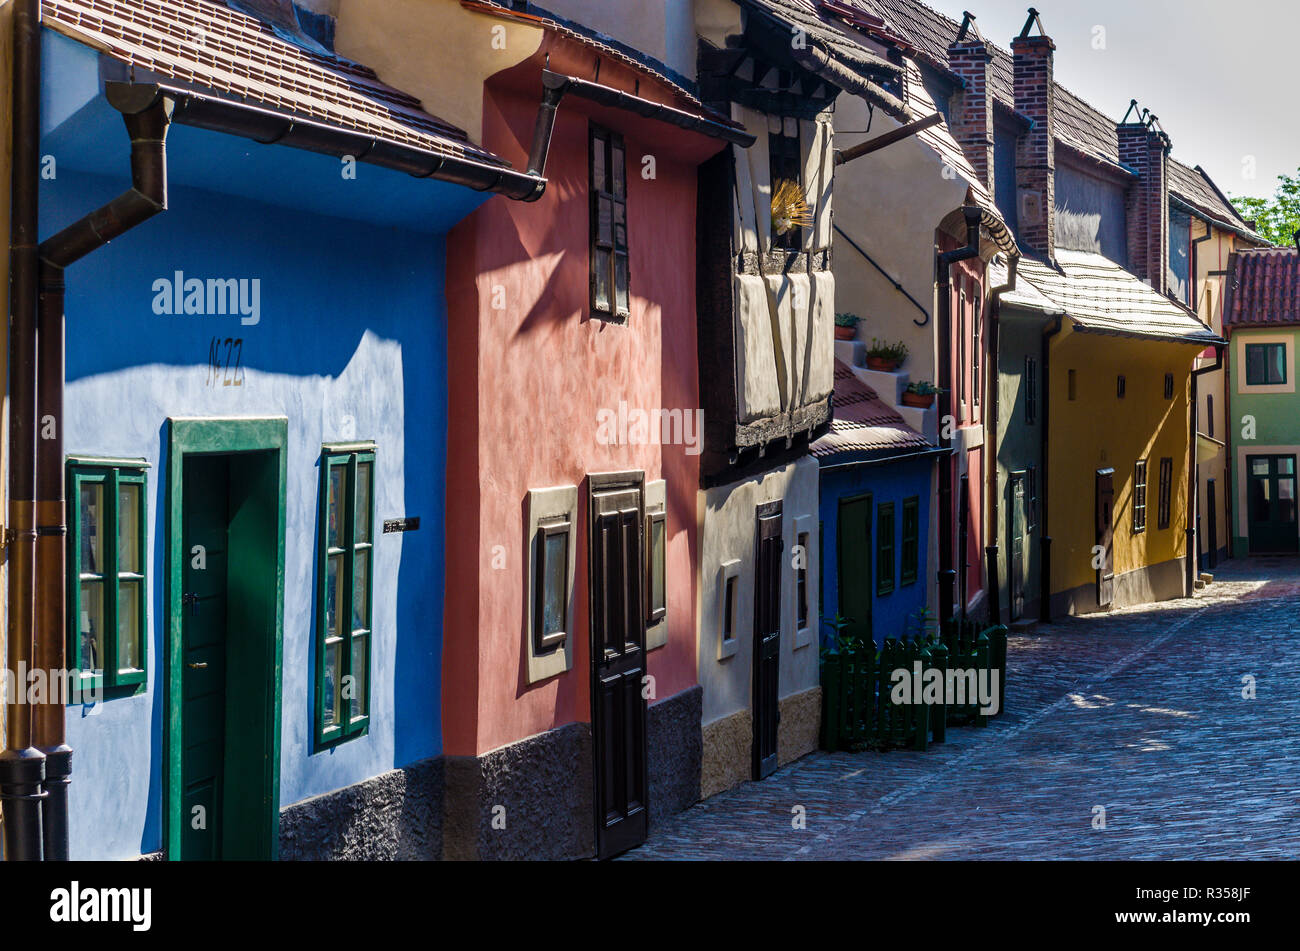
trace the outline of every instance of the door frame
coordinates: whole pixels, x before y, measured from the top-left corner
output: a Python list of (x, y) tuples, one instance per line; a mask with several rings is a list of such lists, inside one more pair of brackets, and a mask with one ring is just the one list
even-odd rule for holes
[(167, 418), (168, 439), (166, 497), (166, 562), (164, 594), (167, 627), (163, 677), (165, 713), (162, 743), (166, 758), (163, 773), (163, 842), (168, 859), (180, 858), (183, 819), (182, 738), (183, 621), (182, 617), (183, 567), (188, 556), (182, 538), (184, 463), (187, 455), (227, 455), (275, 451), (278, 463), (275, 621), (266, 674), (272, 705), (265, 744), (269, 755), (264, 774), (267, 802), (262, 833), (267, 839), (268, 859), (278, 859), (283, 634), (288, 423), (287, 417), (266, 418)]
[(772, 774), (779, 766), (780, 681), (784, 600), (781, 596), (784, 585), (784, 571), (778, 571), (776, 585), (777, 609), (775, 613), (776, 641), (777, 688), (771, 700), (772, 708), (769, 712), (775, 721), (777, 732), (775, 748), (765, 759), (761, 754), (762, 742), (760, 731), (763, 721), (759, 710), (767, 706), (761, 699), (763, 695), (761, 645), (764, 632), (760, 631), (760, 620), (763, 615), (762, 603), (763, 583), (760, 574), (762, 567), (762, 524), (765, 519), (778, 519), (776, 538), (782, 547), (778, 555), (778, 564), (783, 563), (786, 525), (784, 498), (758, 503), (755, 510), (753, 559), (754, 571), (753, 618), (751, 641), (751, 776), (753, 780), (758, 781)]

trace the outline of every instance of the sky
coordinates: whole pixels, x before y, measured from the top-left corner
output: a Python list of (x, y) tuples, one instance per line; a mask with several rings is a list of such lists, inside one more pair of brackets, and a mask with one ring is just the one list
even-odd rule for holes
[[(1228, 195), (1272, 196), (1280, 173), (1295, 175), (1300, 165), (1300, 57), (1294, 52), (1300, 40), (1300, 0), (1032, 0), (1057, 48), (1054, 67), (1057, 81), (1116, 121), (1134, 98), (1155, 113), (1172, 140), (1174, 156), (1189, 166), (1201, 165)], [(985, 38), (1006, 49), (1024, 25), (1031, 0), (925, 0), (958, 22), (969, 8)]]

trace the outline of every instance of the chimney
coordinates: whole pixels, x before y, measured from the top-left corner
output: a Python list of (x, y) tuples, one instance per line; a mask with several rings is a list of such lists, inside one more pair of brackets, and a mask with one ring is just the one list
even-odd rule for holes
[(975, 15), (965, 11), (963, 23), (955, 41), (949, 47), (949, 64), (952, 71), (962, 78), (966, 86), (956, 94), (956, 101), (951, 111), (951, 132), (991, 196), (994, 192), (994, 158), (993, 93), (988, 77), (992, 53), (975, 25)]
[[(1011, 43), (1014, 61), (1014, 94), (1016, 110), (1032, 122), (1030, 129), (1020, 136), (1017, 145), (1016, 171), (1019, 238), (1024, 245), (1054, 261), (1055, 257), (1055, 151), (1054, 42), (1043, 31), (1038, 12), (1031, 7), (1025, 28)], [(1028, 30), (1037, 25), (1040, 35), (1031, 37)]]
[(1157, 118), (1146, 110), (1139, 111), (1135, 99), (1117, 127), (1120, 161), (1138, 174), (1138, 179), (1130, 184), (1126, 196), (1126, 218), (1129, 270), (1163, 295), (1168, 283), (1169, 226), (1168, 207), (1168, 159), (1171, 147), (1170, 139), (1159, 126)]

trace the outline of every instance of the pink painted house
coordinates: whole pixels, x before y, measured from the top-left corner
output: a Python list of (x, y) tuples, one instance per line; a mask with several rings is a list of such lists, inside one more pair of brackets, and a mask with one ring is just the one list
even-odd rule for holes
[(562, 24), (479, 4), (506, 23), (527, 22), (544, 30), (536, 53), (490, 78), (484, 89), (482, 142), (518, 167), (543, 171), (549, 185), (536, 203), (489, 201), (452, 231), (448, 239), (449, 408), (443, 687), (447, 858), (609, 856), (641, 843), (649, 824), (691, 804), (699, 795), (701, 699), (696, 660), (697, 513), (702, 427), (696, 328), (696, 222), (698, 167), (729, 143), (748, 145), (753, 137), (703, 106), (655, 62)]

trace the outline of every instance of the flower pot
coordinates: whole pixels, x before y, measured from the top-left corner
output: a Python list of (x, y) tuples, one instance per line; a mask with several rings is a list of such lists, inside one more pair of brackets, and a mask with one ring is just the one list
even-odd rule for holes
[(876, 371), (893, 372), (897, 370), (898, 364), (891, 359), (878, 357), (866, 357), (866, 363), (868, 368)]
[(935, 394), (921, 394), (905, 391), (902, 395), (902, 404), (906, 406), (920, 408), (929, 408), (934, 405), (935, 398)]
[(835, 327), (835, 338), (838, 340), (852, 341), (856, 337), (856, 327), (838, 326)]

